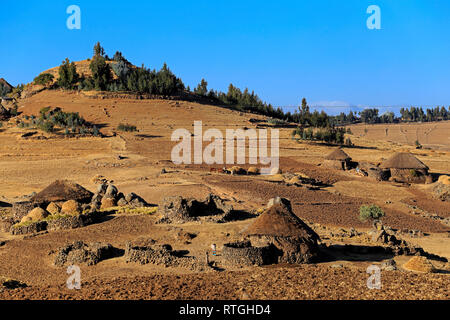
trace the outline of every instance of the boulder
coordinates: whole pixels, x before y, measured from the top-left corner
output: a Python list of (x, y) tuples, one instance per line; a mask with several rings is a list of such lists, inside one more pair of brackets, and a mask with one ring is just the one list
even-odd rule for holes
[(397, 268), (396, 263), (394, 259), (389, 259), (389, 260), (382, 262), (381, 267), (382, 270), (388, 271), (392, 271), (397, 270)]
[(105, 198), (115, 199), (118, 193), (118, 188), (111, 184), (109, 184), (105, 192), (104, 198), (107, 197)]
[(101, 203), (101, 208), (102, 210), (112, 208), (117, 206), (117, 204), (114, 198), (109, 198), (105, 196), (102, 200)]
[(127, 206), (128, 204), (128, 203), (125, 198), (121, 198), (117, 201), (117, 205), (121, 207)]

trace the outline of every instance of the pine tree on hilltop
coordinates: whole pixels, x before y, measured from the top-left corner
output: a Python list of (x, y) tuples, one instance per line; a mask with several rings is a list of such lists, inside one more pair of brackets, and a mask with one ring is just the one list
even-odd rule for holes
[(208, 93), (208, 89), (207, 88), (208, 84), (206, 80), (204, 79), (202, 79), (200, 83), (198, 85), (194, 90), (194, 94), (195, 93), (199, 95), (204, 96)]

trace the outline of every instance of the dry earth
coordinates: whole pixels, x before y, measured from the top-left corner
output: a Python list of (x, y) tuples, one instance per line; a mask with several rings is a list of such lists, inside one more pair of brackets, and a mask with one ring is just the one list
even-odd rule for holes
[[(342, 172), (322, 168), (318, 165), (334, 147), (317, 144), (299, 143), (289, 137), (293, 129), (280, 129), (280, 167), (285, 172), (298, 172), (329, 185), (319, 190), (291, 186), (262, 177), (234, 176), (212, 173), (207, 165), (175, 165), (171, 163), (171, 151), (175, 143), (171, 141), (172, 131), (181, 127), (192, 131), (194, 121), (203, 120), (204, 129), (213, 128), (221, 130), (256, 127), (248, 119), (261, 117), (212, 106), (182, 101), (115, 99), (96, 99), (79, 93), (44, 91), (19, 102), (19, 111), (26, 115), (37, 115), (44, 106), (60, 107), (65, 111), (78, 112), (87, 120), (100, 126), (105, 138), (64, 138), (46, 134), (48, 139), (38, 140), (21, 138), (28, 129), (19, 129), (11, 122), (0, 130), (0, 200), (11, 203), (19, 200), (25, 195), (39, 191), (57, 179), (73, 180), (91, 190), (95, 191), (94, 176), (102, 175), (113, 181), (123, 193), (134, 191), (150, 203), (159, 204), (164, 197), (172, 195), (201, 198), (212, 192), (228, 200), (236, 208), (250, 211), (263, 208), (271, 197), (278, 196), (289, 198), (297, 215), (311, 225), (319, 224), (333, 230), (356, 228), (360, 232), (369, 230), (369, 226), (358, 220), (358, 209), (363, 204), (377, 203), (387, 214), (384, 223), (394, 228), (420, 230), (428, 235), (407, 240), (421, 246), (427, 251), (450, 259), (450, 228), (437, 221), (414, 214), (412, 207), (445, 217), (450, 216), (450, 206), (446, 203), (433, 199), (427, 185), (409, 186), (377, 181)], [(114, 214), (102, 223), (68, 231), (53, 231), (33, 237), (13, 236), (0, 232), (0, 242), (7, 241), (0, 248), (0, 276), (25, 282), (29, 287), (15, 290), (0, 290), (0, 299), (240, 299), (244, 297), (255, 299), (450, 299), (450, 282), (448, 266), (434, 262), (441, 272), (436, 274), (417, 274), (404, 271), (382, 271), (382, 290), (369, 290), (366, 285), (368, 264), (381, 264), (381, 259), (339, 259), (325, 263), (292, 267), (285, 266), (255, 267), (239, 269), (226, 267), (224, 271), (196, 272), (180, 268), (127, 264), (121, 257), (105, 260), (94, 266), (82, 266), (82, 291), (70, 291), (65, 288), (67, 276), (66, 269), (54, 267), (49, 252), (75, 240), (106, 242), (123, 249), (126, 241), (142, 236), (150, 237), (162, 243), (170, 243), (176, 250), (187, 250), (190, 256), (202, 257), (212, 243), (221, 244), (239, 239), (239, 233), (252, 219), (220, 224), (204, 222), (179, 225), (155, 225), (158, 215), (138, 215)], [(351, 139), (357, 147), (344, 149), (356, 161), (368, 161), (376, 164), (399, 150), (412, 152), (435, 173), (450, 174), (449, 130), (450, 121), (434, 124), (391, 125), (385, 138), (385, 127), (369, 126), (366, 134), (361, 126), (353, 126)], [(138, 133), (125, 133), (115, 130), (120, 122), (137, 125)], [(180, 229), (197, 234), (190, 244), (176, 237)], [(428, 149), (416, 150), (413, 146), (416, 136)], [(343, 243), (356, 240), (330, 238), (332, 242)], [(397, 257), (400, 266), (406, 257)], [(343, 264), (340, 268), (331, 267), (336, 264)], [(159, 174), (164, 167), (167, 174)]]

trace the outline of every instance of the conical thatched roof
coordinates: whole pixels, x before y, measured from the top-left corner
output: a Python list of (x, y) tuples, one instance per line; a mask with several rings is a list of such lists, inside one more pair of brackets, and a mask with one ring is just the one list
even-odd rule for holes
[(89, 202), (94, 194), (81, 186), (73, 182), (65, 180), (57, 180), (44, 189), (33, 197), (31, 201), (39, 203), (45, 203), (62, 201), (75, 200), (81, 202)]
[(389, 169), (393, 168), (394, 169), (429, 169), (424, 163), (419, 160), (413, 155), (409, 153), (397, 153), (393, 155), (393, 156), (386, 160), (381, 163), (380, 167), (382, 168)]
[(413, 271), (425, 273), (431, 273), (436, 271), (436, 269), (435, 268), (427, 258), (422, 256), (414, 256), (414, 257), (404, 264), (403, 267), (408, 270)]
[(262, 214), (250, 225), (241, 232), (245, 235), (263, 235), (279, 237), (299, 237), (308, 240), (316, 241), (319, 240), (319, 236), (300, 219), (285, 206), (282, 204), (278, 203), (267, 209), (263, 214)]
[(340, 148), (335, 150), (327, 156), (324, 158), (327, 160), (338, 160), (340, 161), (351, 160), (350, 156), (341, 149)]

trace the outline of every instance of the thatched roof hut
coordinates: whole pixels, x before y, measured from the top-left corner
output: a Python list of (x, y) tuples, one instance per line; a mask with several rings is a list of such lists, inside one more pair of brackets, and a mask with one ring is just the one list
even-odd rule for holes
[(391, 157), (381, 163), (380, 167), (387, 169), (419, 169), (417, 170), (423, 169), (428, 170), (429, 168), (422, 162), (410, 153), (396, 153)]
[(303, 239), (306, 241), (317, 241), (319, 238), (317, 234), (299, 218), (293, 213), (287, 209), (287, 207), (280, 204), (276, 204), (269, 208), (241, 233), (243, 234), (251, 236), (255, 235), (279, 237), (298, 237)]
[(318, 252), (317, 243), (320, 239), (318, 235), (290, 210), (290, 205), (285, 205), (282, 203), (276, 203), (260, 215), (255, 221), (242, 231), (243, 235), (250, 239), (253, 246), (258, 247), (264, 247), (271, 246), (277, 262), (282, 263), (306, 263), (310, 262), (317, 256)]
[(425, 183), (429, 182), (431, 176), (428, 176), (428, 172), (429, 168), (422, 162), (413, 155), (409, 153), (396, 153), (391, 157), (380, 164), (380, 168), (389, 169), (390, 171), (392, 180), (399, 182), (414, 183)]
[(350, 167), (351, 159), (351, 157), (345, 152), (340, 148), (338, 148), (333, 151), (333, 152), (326, 156), (324, 161), (323, 164), (324, 167), (331, 168), (339, 170), (344, 170)]
[(37, 203), (63, 202), (70, 200), (74, 200), (85, 203), (89, 203), (93, 195), (93, 193), (87, 190), (82, 186), (71, 181), (63, 180), (57, 180), (44, 189), (33, 197), (31, 199), (32, 202)]
[(325, 160), (331, 160), (346, 161), (351, 160), (351, 157), (344, 151), (340, 148), (339, 148), (337, 149), (336, 149), (331, 153), (325, 157)]

